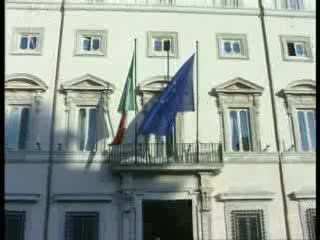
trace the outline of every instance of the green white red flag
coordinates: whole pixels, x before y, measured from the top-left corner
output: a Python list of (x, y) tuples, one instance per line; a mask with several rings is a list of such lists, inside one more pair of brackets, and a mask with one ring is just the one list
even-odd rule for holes
[(127, 123), (128, 111), (135, 111), (136, 109), (134, 87), (134, 82), (133, 75), (134, 64), (135, 54), (134, 52), (131, 62), (129, 70), (124, 88), (120, 101), (119, 107), (118, 108), (118, 112), (122, 113), (122, 114), (118, 128), (116, 135), (112, 143), (112, 145), (117, 145), (122, 143), (125, 134)]

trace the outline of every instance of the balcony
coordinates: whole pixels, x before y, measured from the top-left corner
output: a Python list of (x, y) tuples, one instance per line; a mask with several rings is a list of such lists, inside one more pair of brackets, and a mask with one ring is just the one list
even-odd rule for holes
[(109, 156), (109, 160), (111, 164), (111, 167), (114, 172), (128, 171), (143, 172), (164, 172), (168, 173), (172, 172), (174, 173), (211, 172), (219, 171), (222, 167), (222, 163), (220, 145), (216, 143), (199, 143), (199, 150), (197, 151), (197, 143), (177, 143), (173, 146), (168, 146), (163, 143), (139, 143), (137, 144), (126, 144), (113, 146)]

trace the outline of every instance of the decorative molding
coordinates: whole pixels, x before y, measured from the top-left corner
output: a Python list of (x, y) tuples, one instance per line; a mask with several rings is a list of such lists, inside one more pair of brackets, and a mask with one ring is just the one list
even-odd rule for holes
[(98, 194), (86, 193), (76, 193), (74, 194), (54, 194), (52, 198), (54, 202), (112, 202), (112, 198), (110, 194), (102, 194), (96, 193)]
[(13, 202), (26, 203), (35, 203), (39, 201), (40, 195), (41, 194), (23, 193), (6, 193), (5, 196), (5, 202), (9, 202), (9, 203)]
[(5, 85), (5, 90), (26, 90), (33, 91), (40, 90), (45, 91), (49, 88), (48, 87), (42, 80), (35, 76), (29, 74), (21, 73), (14, 73), (6, 76)]
[[(157, 76), (155, 76), (141, 82), (138, 86), (139, 93), (142, 94), (145, 92), (158, 93), (159, 93), (166, 87), (169, 82), (167, 79), (167, 76), (161, 75)], [(172, 78), (172, 76), (168, 76), (171, 78)]]
[(68, 91), (66, 90), (70, 90), (77, 91), (75, 90), (82, 91), (105, 91), (113, 93), (115, 90), (115, 86), (111, 83), (103, 80), (90, 74), (86, 74), (69, 81), (67, 81), (61, 84), (61, 90)]
[(282, 162), (285, 163), (297, 163), (303, 164), (307, 163), (316, 164), (316, 156), (315, 152), (283, 152), (282, 155)]
[(311, 79), (301, 79), (303, 80), (298, 80), (294, 81), (287, 85), (287, 87), (282, 90), (283, 94), (288, 95), (288, 94), (299, 95), (315, 95), (316, 93), (316, 81), (315, 81)]
[(10, 2), (6, 2), (5, 7), (6, 5), (6, 9), (23, 10), (33, 10), (56, 11), (60, 11), (62, 4), (63, 3), (56, 2), (58, 3), (50, 2), (45, 3), (41, 2), (33, 2), (35, 1), (27, 2), (20, 2), (8, 1)]
[(210, 93), (212, 95), (217, 95), (221, 93), (230, 94), (238, 93), (245, 94), (256, 94), (261, 95), (264, 89), (264, 88), (256, 84), (244, 79), (240, 77), (235, 77), (237, 78), (232, 79), (221, 84), (212, 89)]
[(302, 200), (311, 199), (315, 200), (316, 198), (316, 190), (315, 192), (314, 188), (308, 187), (306, 187), (299, 190), (295, 191), (289, 194), (289, 196), (292, 200)]
[(279, 161), (279, 156), (277, 152), (224, 152), (223, 155), (223, 163), (229, 164), (228, 163), (240, 164), (255, 163), (255, 164), (260, 163), (278, 163)]
[(249, 191), (245, 189), (243, 191), (235, 190), (237, 191), (232, 191), (221, 193), (217, 195), (217, 199), (220, 201), (227, 201), (238, 200), (236, 201), (243, 200), (273, 200), (274, 198), (275, 193), (274, 192), (264, 191)]
[(315, 19), (316, 16), (315, 11), (298, 11), (280, 10), (270, 9), (266, 9), (264, 13), (265, 16), (281, 17), (290, 18), (308, 18)]

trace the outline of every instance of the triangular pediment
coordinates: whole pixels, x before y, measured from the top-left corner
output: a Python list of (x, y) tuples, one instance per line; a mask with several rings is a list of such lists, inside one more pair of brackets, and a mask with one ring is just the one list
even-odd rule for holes
[(257, 93), (261, 94), (263, 92), (264, 88), (256, 84), (242, 78), (238, 77), (233, 79), (219, 85), (212, 89), (212, 92), (215, 93), (248, 93), (246, 94), (253, 93)]
[(167, 80), (167, 76), (157, 76), (150, 78), (142, 82), (138, 87), (140, 92), (161, 92), (167, 85), (169, 81)]
[(70, 81), (65, 82), (61, 84), (61, 89), (66, 90), (84, 90), (103, 91), (108, 91), (112, 92), (115, 90), (115, 86), (112, 84), (90, 74), (87, 74)]
[(6, 77), (5, 84), (5, 89), (8, 90), (31, 90), (29, 91), (41, 90), (45, 91), (48, 87), (47, 86), (43, 81), (38, 78), (34, 76), (29, 74), (15, 73), (16, 74), (11, 74)]
[(306, 80), (299, 80), (291, 82), (287, 87), (283, 89), (283, 93), (285, 94), (289, 94), (306, 95), (315, 95), (316, 93), (316, 81), (308, 79), (304, 79)]

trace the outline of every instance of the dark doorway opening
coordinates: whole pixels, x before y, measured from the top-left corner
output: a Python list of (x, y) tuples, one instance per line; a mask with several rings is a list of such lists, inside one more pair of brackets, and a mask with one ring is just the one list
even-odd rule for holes
[(144, 200), (142, 205), (143, 211), (143, 240), (193, 240), (192, 213), (192, 204), (191, 200)]

